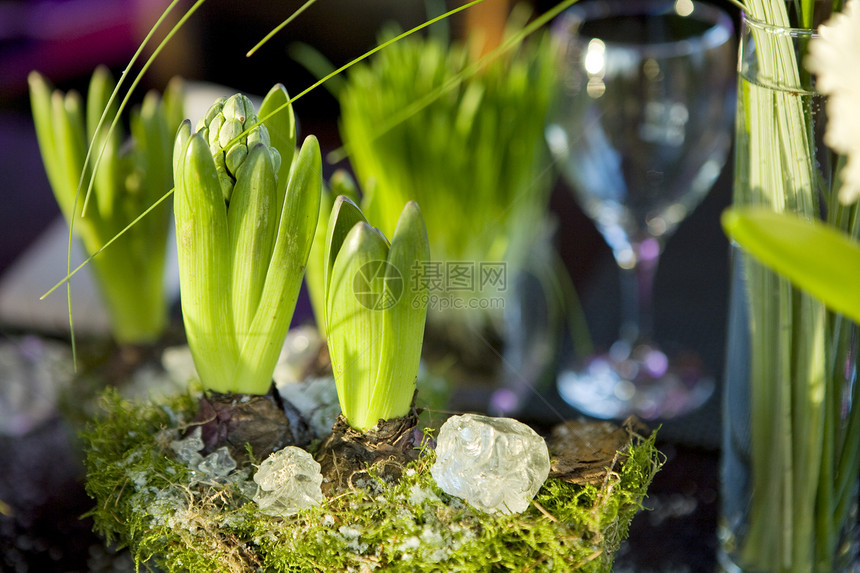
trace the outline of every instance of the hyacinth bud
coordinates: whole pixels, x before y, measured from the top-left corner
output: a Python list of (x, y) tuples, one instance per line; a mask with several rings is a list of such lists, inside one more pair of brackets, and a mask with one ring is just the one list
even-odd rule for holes
[[(214, 159), (220, 185), (225, 201), (230, 201), (239, 171), (248, 155), (248, 149), (258, 143), (263, 143), (268, 151), (276, 174), (281, 164), (280, 154), (272, 145), (267, 127), (262, 124), (258, 125), (258, 118), (248, 97), (242, 94), (237, 94), (227, 98), (222, 98), (216, 101), (197, 125), (197, 133), (201, 135), (208, 144)], [(243, 133), (252, 128), (251, 132)]]

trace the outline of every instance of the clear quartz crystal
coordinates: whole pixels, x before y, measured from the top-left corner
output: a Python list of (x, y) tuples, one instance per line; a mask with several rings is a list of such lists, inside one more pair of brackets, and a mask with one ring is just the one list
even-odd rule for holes
[(187, 437), (171, 442), (170, 446), (176, 454), (178, 459), (191, 469), (201, 472), (206, 478), (226, 478), (238, 465), (226, 447), (221, 447), (204, 457), (200, 452), (205, 447), (201, 437), (202, 429), (198, 425)]
[(308, 452), (298, 447), (288, 446), (273, 453), (264, 461), (254, 476), (254, 481), (259, 485), (254, 499), (263, 514), (275, 516), (287, 516), (321, 503), (324, 499), (321, 490), (322, 477), (319, 465)]
[(201, 436), (202, 430), (200, 426), (196, 426), (188, 436), (182, 439), (173, 441), (170, 444), (171, 449), (176, 453), (178, 459), (192, 469), (196, 469), (204, 457), (199, 453), (204, 447)]
[(512, 419), (468, 414), (449, 418), (441, 427), (436, 446), (436, 459), (430, 473), (444, 492), (463, 499), (473, 506), (489, 513), (521, 513), (527, 508), (547, 477), (550, 469), (550, 459), (545, 441), (527, 425)]
[(222, 446), (203, 458), (198, 465), (199, 470), (213, 477), (227, 477), (237, 466), (237, 462), (233, 459), (226, 446)]

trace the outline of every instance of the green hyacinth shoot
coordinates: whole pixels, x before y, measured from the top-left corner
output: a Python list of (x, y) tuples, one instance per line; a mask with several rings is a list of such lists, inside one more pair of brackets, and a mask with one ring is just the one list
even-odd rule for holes
[(189, 121), (182, 123), (174, 145), (175, 205), (182, 310), (187, 338), (202, 384), (208, 389), (224, 393), (266, 394), (272, 383), (272, 374), (291, 321), (318, 218), (322, 180), (319, 144), (314, 136), (308, 136), (297, 153), (295, 123), (291, 105), (272, 113), (290, 100), (285, 89), (278, 84), (268, 94), (260, 107), (261, 124), (248, 97), (238, 94), (215, 103), (193, 133)]
[[(74, 223), (74, 229), (89, 254), (93, 255), (145, 210), (156, 202), (173, 187), (171, 164), (171, 139), (183, 118), (181, 88), (178, 81), (171, 82), (162, 98), (153, 90), (146, 95), (140, 107), (132, 111), (130, 119), (130, 138), (117, 128), (108, 137), (108, 125), (118, 112), (115, 103), (107, 110), (106, 121), (100, 126), (99, 121), (109, 102), (115, 83), (106, 67), (99, 67), (91, 77), (86, 102), (74, 91), (65, 94), (53, 88), (39, 72), (31, 72), (29, 79), (32, 112), (43, 163), (55, 197), (66, 220)], [(95, 278), (107, 307), (114, 338), (121, 344), (151, 343), (158, 339), (167, 325), (167, 305), (163, 281), (170, 211), (166, 205), (160, 205), (92, 260)], [(92, 179), (94, 199), (82, 217), (84, 192)], [(94, 145), (90, 162), (85, 162), (90, 141)], [(101, 153), (99, 168), (93, 173), (94, 160)]]
[(426, 287), (418, 281), (420, 265), (429, 260), (429, 243), (422, 213), (415, 202), (408, 202), (402, 212), (390, 243), (380, 231), (369, 224), (359, 208), (348, 198), (340, 196), (334, 201), (326, 236), (325, 259), (325, 315), (326, 335), (342, 413), (352, 428), (367, 432), (381, 421), (403, 416), (409, 413), (415, 391), (427, 312), (425, 304)]

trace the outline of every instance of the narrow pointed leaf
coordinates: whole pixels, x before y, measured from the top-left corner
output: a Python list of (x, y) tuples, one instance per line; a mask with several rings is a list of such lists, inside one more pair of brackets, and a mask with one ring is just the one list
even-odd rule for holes
[(75, 195), (85, 156), (84, 129), (80, 98), (72, 92), (65, 97), (59, 92), (54, 92), (52, 99), (52, 119), (55, 132), (55, 151), (57, 159), (57, 173), (60, 184), (54, 193), (68, 221), (80, 211), (80, 201), (75, 209)]
[(232, 296), (233, 318), (237, 334), (247, 332), (254, 318), (262, 293), (272, 251), (277, 223), (277, 214), (275, 210), (275, 178), (268, 150), (260, 143), (253, 148), (239, 171), (227, 215), (230, 243), (229, 249), (232, 254)]
[(427, 288), (421, 279), (421, 265), (429, 260), (429, 243), (426, 228), (418, 205), (410, 200), (404, 208), (392, 238), (385, 278), (387, 290), (392, 298), (393, 304), (385, 307), (382, 337), (378, 342), (379, 352), (379, 370), (370, 402), (373, 408), (375, 418), (390, 419), (408, 414), (415, 390), (422, 347), (427, 310), (426, 301)]
[[(281, 163), (277, 173), (277, 179), (279, 183), (277, 191), (278, 207), (282, 204), (291, 167), (296, 150), (296, 123), (292, 105), (288, 105), (267, 119), (264, 124), (268, 130), (271, 144), (280, 153)], [(277, 84), (269, 92), (264, 99), (259, 110), (258, 117), (263, 118), (289, 102), (289, 96), (283, 84)]]
[(323, 182), (318, 220), (308, 259), (305, 280), (317, 328), (321, 336), (325, 337), (324, 317), (325, 307), (325, 245), (329, 219), (333, 203), (333, 195)]
[[(220, 392), (228, 392), (234, 389), (231, 378), (237, 357), (237, 351), (229, 303), (230, 256), (226, 209), (216, 170), (206, 142), (197, 134), (188, 139), (176, 173), (175, 212), (182, 309), (188, 341), (201, 381), (205, 387)], [(181, 134), (176, 141), (182, 141)]]
[(95, 140), (94, 144), (99, 153), (103, 152), (95, 178), (94, 186), (96, 203), (100, 219), (114, 226), (116, 231), (120, 230), (123, 222), (114, 218), (116, 205), (123, 193), (124, 187), (124, 174), (123, 163), (120, 157), (120, 135), (116, 131), (108, 135), (107, 130), (102, 130), (99, 137)]
[(329, 222), (335, 196), (344, 195), (354, 202), (358, 201), (358, 193), (356, 184), (346, 170), (338, 170), (332, 176), (329, 181), (330, 188), (323, 187), (320, 206), (319, 219), (315, 233), (314, 240), (309, 257), (306, 274), (306, 283), (315, 318), (319, 332), (324, 338), (325, 334), (324, 318), (325, 314), (325, 259), (326, 240)]
[(179, 126), (185, 118), (184, 105), (183, 101), (184, 95), (184, 83), (180, 77), (174, 77), (168, 83), (162, 96), (162, 100), (165, 108), (165, 116), (168, 126)]
[(304, 142), (290, 173), (285, 199), (278, 223), (278, 229), (258, 309), (242, 346), (236, 377), (243, 386), (243, 391), (264, 394), (268, 390), (273, 372), (294, 312), (318, 217), (322, 180), (322, 167), (318, 140), (310, 135)]
[[(115, 87), (115, 83), (107, 67), (99, 66), (94, 72), (89, 85), (86, 104), (87, 108), (87, 141), (92, 141), (99, 122), (110, 100), (111, 95)], [(102, 129), (106, 130), (117, 113), (118, 107), (115, 102), (106, 114)]]
[(727, 210), (722, 217), (722, 224), (727, 234), (745, 250), (767, 265), (819, 299), (834, 310), (860, 322), (860, 291), (855, 286), (860, 283), (860, 245), (835, 229), (791, 215), (775, 213), (765, 209), (745, 208)]
[(326, 292), (326, 312), (329, 311), (329, 299), (328, 291), (330, 284), (332, 270), (337, 256), (347, 235), (357, 222), (367, 222), (361, 211), (354, 202), (343, 196), (338, 196), (334, 202), (329, 219), (329, 223), (326, 235), (324, 279)]
[(343, 414), (351, 426), (360, 430), (368, 430), (379, 422), (371, 406), (371, 396), (379, 368), (378, 342), (382, 334), (384, 313), (378, 304), (383, 294), (383, 282), (388, 246), (379, 233), (366, 222), (361, 221), (355, 224), (345, 238), (333, 266), (327, 296), (327, 304), (329, 308), (327, 339), (333, 371)]
[(174, 138), (173, 157), (173, 171), (174, 175), (178, 173), (180, 169), (182, 159), (185, 153), (187, 144), (192, 134), (192, 128), (190, 120), (187, 119), (182, 121), (178, 128)]
[(53, 109), (51, 87), (42, 75), (35, 71), (28, 74), (28, 79), (32, 112), (37, 139), (48, 179), (53, 189), (57, 190), (65, 187), (66, 183), (62, 176), (57, 158), (56, 135), (53, 123)]

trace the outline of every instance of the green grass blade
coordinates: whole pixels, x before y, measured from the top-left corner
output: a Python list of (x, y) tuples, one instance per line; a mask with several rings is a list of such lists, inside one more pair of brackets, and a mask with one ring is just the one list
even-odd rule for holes
[(261, 47), (303, 12), (314, 4), (317, 0), (306, 0), (306, 2), (281, 23), (272, 30), (268, 34), (246, 53), (246, 57), (250, 57)]
[(777, 272), (787, 277), (799, 287), (807, 291), (821, 300), (832, 309), (860, 322), (860, 291), (853, 286), (860, 283), (860, 245), (840, 232), (821, 224), (785, 214), (779, 214), (763, 209), (745, 208), (734, 208), (726, 211), (722, 217), (722, 224), (727, 234), (747, 251)]
[(99, 119), (104, 113), (112, 117), (117, 114), (117, 108), (110, 96), (117, 87), (107, 67), (100, 64), (96, 69), (91, 78), (87, 94), (86, 106), (87, 140), (92, 142), (101, 126)]
[[(33, 71), (28, 76), (28, 80), (32, 114), (39, 147), (45, 170), (51, 186), (55, 193), (61, 190), (64, 195), (69, 193), (64, 189), (69, 186), (67, 180), (63, 177), (56, 153), (57, 145), (53, 117), (52, 88), (40, 73)], [(61, 197), (57, 197), (58, 202)]]

